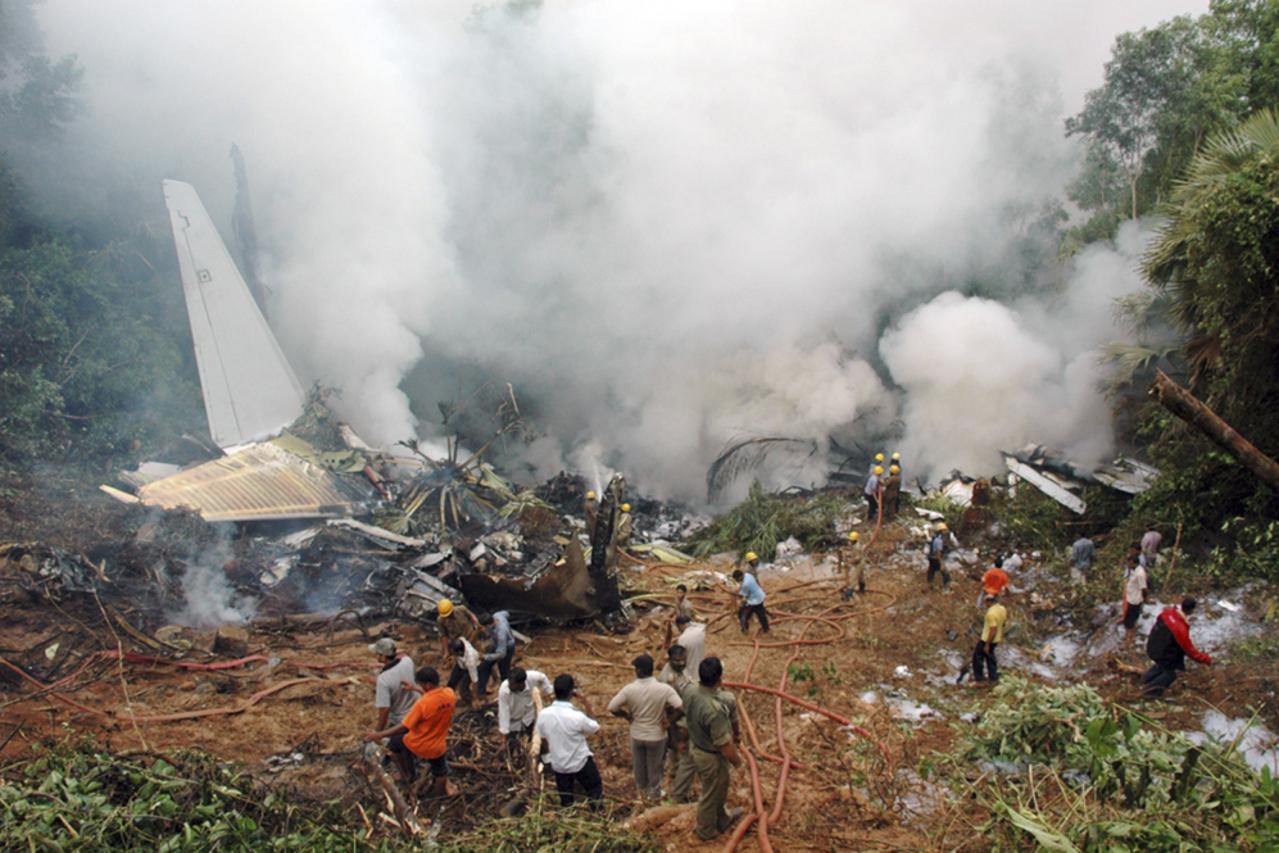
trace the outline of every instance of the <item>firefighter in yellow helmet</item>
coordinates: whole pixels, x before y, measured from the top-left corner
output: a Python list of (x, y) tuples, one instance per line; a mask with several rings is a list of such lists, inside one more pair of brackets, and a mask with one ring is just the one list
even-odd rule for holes
[(872, 524), (876, 522), (880, 511), (880, 504), (883, 493), (883, 486), (882, 477), (884, 470), (882, 466), (876, 465), (867, 479), (862, 493), (868, 505), (868, 521)]
[(606, 552), (606, 564), (611, 567), (616, 565), (619, 552), (628, 546), (633, 530), (633, 519), (631, 513), (631, 505), (627, 503), (622, 503), (617, 514), (613, 530), (612, 539)]
[(443, 598), (437, 603), (438, 625), (441, 633), (442, 651), (446, 658), (450, 653), (449, 648), (452, 639), (463, 638), (473, 645), (480, 631), (480, 625), (476, 616), (463, 604), (455, 604), (449, 599)]
[(895, 518), (900, 508), (900, 498), (901, 482), (900, 469), (898, 465), (894, 464), (890, 466), (888, 475), (883, 482), (884, 517), (886, 521)]
[(855, 575), (858, 592), (865, 593), (865, 563), (858, 531), (851, 531), (847, 536), (847, 546), (839, 550), (839, 558), (843, 571), (845, 587), (842, 593), (844, 600), (849, 600), (854, 596), (853, 581)]

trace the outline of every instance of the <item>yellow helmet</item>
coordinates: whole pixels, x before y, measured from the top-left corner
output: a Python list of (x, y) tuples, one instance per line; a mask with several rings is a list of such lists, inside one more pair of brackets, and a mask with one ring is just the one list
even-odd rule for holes
[(900, 461), (902, 455), (898, 452), (893, 452), (891, 455), (891, 459), (894, 461)]
[(883, 462), (885, 459), (884, 453), (880, 452), (875, 455), (874, 459), (877, 462)]
[(454, 606), (451, 600), (446, 598), (441, 598), (436, 606), (440, 617), (447, 617), (453, 612)]
[(890, 473), (894, 475), (899, 474), (900, 470), (899, 466), (895, 465), (890, 466)]
[(878, 476), (883, 474), (884, 470), (882, 466), (877, 465), (874, 469), (874, 474)]
[(596, 500), (597, 496), (593, 490), (588, 490), (585, 495), (585, 499), (589, 501), (592, 500)]
[(745, 554), (744, 558), (747, 563), (753, 563), (758, 562), (759, 558), (757, 554), (752, 551)]
[(859, 541), (859, 535), (858, 531), (851, 531), (848, 535), (848, 541), (855, 542)]
[(947, 524), (944, 522), (939, 522), (936, 528), (937, 532), (944, 533), (948, 532), (949, 529)]
[(631, 505), (628, 503), (623, 503), (621, 506), (621, 512), (631, 512)]

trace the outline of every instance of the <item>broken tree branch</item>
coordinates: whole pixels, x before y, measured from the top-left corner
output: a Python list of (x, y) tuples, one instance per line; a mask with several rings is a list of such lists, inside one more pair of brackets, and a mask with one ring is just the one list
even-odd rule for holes
[(1262, 452), (1201, 401), (1162, 372), (1157, 369), (1155, 381), (1148, 393), (1173, 414), (1201, 431), (1211, 440), (1229, 453), (1256, 476), (1272, 488), (1279, 490), (1279, 463)]

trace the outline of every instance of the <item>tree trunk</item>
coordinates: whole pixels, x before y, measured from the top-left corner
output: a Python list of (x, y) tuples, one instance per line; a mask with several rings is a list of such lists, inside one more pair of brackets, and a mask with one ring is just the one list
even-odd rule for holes
[(1187, 390), (1181, 387), (1161, 371), (1157, 370), (1155, 381), (1149, 392), (1162, 405), (1179, 418), (1196, 427), (1215, 443), (1228, 452), (1256, 476), (1274, 489), (1279, 490), (1279, 462), (1263, 453)]

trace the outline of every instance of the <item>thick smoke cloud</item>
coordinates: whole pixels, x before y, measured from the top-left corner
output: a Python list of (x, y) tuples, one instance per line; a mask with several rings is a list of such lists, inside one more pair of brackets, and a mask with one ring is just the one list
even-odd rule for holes
[[(1165, 3), (887, 4), (587, 0), (474, 11), (470, 2), (401, 6), (329, 2), (169, 4), (54, 0), (41, 11), (51, 49), (78, 51), (86, 67), (91, 111), (81, 129), (116, 180), (157, 180), (162, 174), (194, 181), (215, 213), (228, 210), (225, 150), (237, 141), (248, 158), (278, 333), (303, 378), (341, 387), (340, 409), (370, 440), (389, 442), (432, 427), (415, 419), (455, 393), (457, 370), (513, 382), (549, 433), (526, 454), (532, 469), (617, 467), (652, 494), (701, 496), (706, 465), (729, 441), (754, 436), (885, 436), (897, 429), (920, 469), (989, 468), (999, 448), (1033, 439), (1103, 454), (1110, 440), (1088, 350), (1106, 334), (1115, 281), (1135, 287), (1125, 256), (1081, 258), (1070, 271), (1026, 261), (1052, 255), (1039, 223), (1075, 167), (1077, 152), (1061, 135), (1061, 117), (1096, 80), (1114, 34), (1169, 14)], [(820, 482), (826, 461), (821, 454), (773, 473), (773, 481)]]

